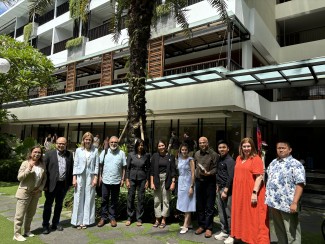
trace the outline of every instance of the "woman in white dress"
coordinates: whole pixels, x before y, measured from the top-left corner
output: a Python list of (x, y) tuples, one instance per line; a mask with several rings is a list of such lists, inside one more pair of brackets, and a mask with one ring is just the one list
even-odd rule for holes
[(177, 204), (176, 208), (181, 211), (185, 213), (184, 224), (181, 228), (180, 234), (185, 234), (191, 226), (191, 212), (196, 212), (196, 207), (195, 186), (194, 188), (195, 180), (195, 174), (194, 176), (195, 168), (193, 157), (189, 157), (188, 145), (183, 143), (179, 148), (178, 163), (178, 169), (179, 173), (178, 182), (178, 195)]
[(79, 229), (85, 229), (89, 225), (95, 224), (95, 198), (96, 186), (98, 178), (99, 156), (98, 149), (93, 146), (93, 136), (90, 132), (86, 132), (83, 136), (82, 139), (81, 147), (77, 148), (74, 159), (73, 175), (74, 197), (73, 211), (71, 219), (71, 224), (75, 226)]

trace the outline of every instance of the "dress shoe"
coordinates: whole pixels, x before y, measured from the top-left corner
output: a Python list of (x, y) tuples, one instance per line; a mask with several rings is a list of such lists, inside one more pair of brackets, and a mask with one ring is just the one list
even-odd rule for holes
[(16, 234), (13, 236), (13, 240), (20, 241), (21, 242), (22, 241), (26, 241), (26, 237), (25, 239), (21, 234), (16, 233), (18, 234)]
[(110, 222), (110, 223), (112, 227), (116, 227), (117, 225), (117, 223), (115, 219), (112, 219)]
[(211, 238), (212, 236), (212, 231), (208, 229), (205, 231), (205, 238)]
[(204, 228), (200, 227), (195, 231), (195, 232), (196, 235), (200, 235), (201, 234), (205, 231)]
[(43, 227), (43, 231), (42, 234), (49, 234), (50, 232), (50, 231), (49, 227)]
[(54, 226), (56, 225), (52, 225), (51, 228), (52, 230), (63, 231), (63, 227), (60, 225)]
[(103, 219), (102, 219), (98, 222), (97, 226), (99, 227), (103, 227), (106, 223), (107, 222)]

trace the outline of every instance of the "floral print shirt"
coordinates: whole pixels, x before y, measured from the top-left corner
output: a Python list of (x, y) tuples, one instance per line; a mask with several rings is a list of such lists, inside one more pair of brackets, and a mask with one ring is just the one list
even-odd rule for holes
[(268, 179), (266, 187), (266, 196), (265, 203), (270, 207), (286, 212), (290, 213), (290, 206), (293, 200), (296, 186), (298, 184), (306, 184), (305, 170), (303, 166), (299, 161), (294, 159), (291, 155), (283, 159), (277, 158), (272, 161), (267, 169)]

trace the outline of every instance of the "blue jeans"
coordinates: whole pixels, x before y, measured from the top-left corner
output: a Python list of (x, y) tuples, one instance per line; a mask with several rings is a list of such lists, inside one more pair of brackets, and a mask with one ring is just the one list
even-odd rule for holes
[(204, 229), (206, 229), (213, 230), (214, 206), (216, 195), (216, 184), (215, 177), (212, 178), (201, 181), (198, 179), (196, 179), (196, 196), (197, 202), (196, 207), (198, 219), (198, 225)]
[[(101, 218), (106, 221), (109, 219), (111, 220), (115, 220), (116, 216), (116, 212), (118, 204), (120, 188), (120, 184), (106, 184), (102, 183), (102, 202), (101, 207), (102, 209)], [(109, 204), (110, 201), (110, 206)]]

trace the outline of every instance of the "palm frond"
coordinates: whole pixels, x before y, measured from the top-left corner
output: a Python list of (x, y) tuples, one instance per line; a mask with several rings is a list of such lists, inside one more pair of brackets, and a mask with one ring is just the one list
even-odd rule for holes
[(31, 1), (31, 5), (29, 6), (29, 10), (31, 15), (35, 14), (39, 14), (40, 15), (44, 14), (49, 6), (53, 5), (54, 1), (55, 0), (29, 0), (30, 3)]
[(187, 4), (187, 1), (183, 0), (168, 0), (172, 3), (173, 9), (173, 13), (176, 20), (179, 25), (180, 23), (181, 28), (182, 28), (186, 35), (186, 36), (190, 37), (191, 33), (190, 33), (187, 15), (187, 11), (189, 11), (185, 8)]
[[(128, 17), (124, 15), (127, 10), (130, 6), (131, 5), (131, 1), (129, 0), (117, 0), (115, 6), (115, 14), (112, 21), (114, 27), (113, 29), (114, 35), (113, 33), (113, 38), (114, 42), (118, 42), (121, 32), (123, 25), (123, 21), (126, 21), (126, 27), (127, 25)], [(110, 1), (112, 2), (113, 5), (114, 3), (114, 1)]]
[(208, 1), (212, 6), (212, 7), (216, 9), (218, 14), (220, 15), (223, 22), (228, 23), (229, 19), (228, 18), (227, 9), (227, 5), (226, 0), (208, 0)]

